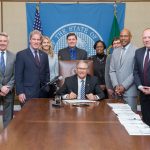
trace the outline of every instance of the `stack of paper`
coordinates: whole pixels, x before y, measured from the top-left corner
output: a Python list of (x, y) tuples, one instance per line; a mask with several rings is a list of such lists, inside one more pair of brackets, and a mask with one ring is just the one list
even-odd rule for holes
[(133, 112), (128, 104), (116, 103), (108, 103), (108, 104), (112, 109), (117, 116), (120, 122), (125, 128), (129, 134), (130, 135), (150, 135), (150, 127), (144, 123), (141, 119), (141, 117), (137, 114)]
[(62, 101), (70, 104), (84, 103), (93, 103), (97, 101), (89, 100), (84, 100), (74, 99), (72, 100), (64, 100)]

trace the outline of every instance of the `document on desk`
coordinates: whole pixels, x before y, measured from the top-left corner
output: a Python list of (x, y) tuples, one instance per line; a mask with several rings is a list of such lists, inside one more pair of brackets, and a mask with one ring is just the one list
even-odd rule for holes
[(120, 122), (125, 128), (129, 135), (137, 135), (135, 136), (141, 135), (139, 136), (144, 135), (150, 135), (150, 127), (145, 124), (141, 119), (141, 117), (137, 114), (133, 112), (128, 104), (116, 103), (108, 103), (108, 104), (112, 109), (112, 111), (116, 114), (118, 119)]
[(89, 100), (84, 99), (86, 100), (84, 100), (74, 99), (72, 100), (62, 100), (65, 102), (71, 104), (84, 103), (95, 103), (97, 101)]

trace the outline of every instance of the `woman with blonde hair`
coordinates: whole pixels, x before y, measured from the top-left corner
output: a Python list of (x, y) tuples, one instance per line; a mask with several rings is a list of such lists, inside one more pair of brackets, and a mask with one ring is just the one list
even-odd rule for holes
[(49, 38), (50, 37), (44, 36), (43, 35), (41, 47), (43, 51), (47, 53), (48, 55), (49, 62), (50, 72), (50, 81), (53, 80), (57, 75), (58, 77), (58, 58), (57, 54), (54, 53), (53, 47), (51, 42)]
[[(54, 53), (52, 42), (50, 41), (49, 37), (45, 36), (42, 37), (41, 49), (48, 54), (49, 65), (50, 75), (50, 81), (52, 81), (57, 75), (58, 77), (58, 55)], [(55, 93), (57, 86), (56, 88), (56, 84), (52, 84), (54, 85), (50, 85), (49, 96), (50, 97), (54, 97), (54, 93)]]

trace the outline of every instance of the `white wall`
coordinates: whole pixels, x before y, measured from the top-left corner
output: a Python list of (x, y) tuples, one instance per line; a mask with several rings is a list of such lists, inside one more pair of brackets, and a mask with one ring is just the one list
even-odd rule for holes
[[(27, 47), (27, 34), (26, 15), (26, 10), (25, 3), (23, 2), (4, 2), (3, 4), (4, 26), (3, 24), (4, 30), (4, 31), (8, 33), (10, 36), (10, 40), (9, 49), (14, 50), (12, 51), (16, 52)], [(125, 27), (129, 29), (130, 29), (131, 32), (133, 36), (132, 42), (138, 46), (139, 47), (143, 46), (142, 45), (141, 36), (142, 32), (145, 28), (150, 27), (150, 2), (130, 2), (126, 3), (126, 8)]]

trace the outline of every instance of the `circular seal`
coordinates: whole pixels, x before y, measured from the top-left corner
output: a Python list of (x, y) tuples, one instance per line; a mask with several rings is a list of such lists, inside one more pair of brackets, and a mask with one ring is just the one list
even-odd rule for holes
[(72, 24), (67, 24), (59, 28), (52, 34), (50, 38), (52, 42), (54, 47), (54, 50), (57, 54), (59, 50), (68, 46), (66, 41), (66, 37), (68, 33), (73, 32), (77, 35), (78, 38), (77, 43), (77, 47), (78, 47), (87, 51), (88, 55), (90, 56), (95, 54), (95, 50), (93, 48), (94, 43), (98, 40), (102, 40), (102, 37), (98, 34), (96, 30), (89, 26), (85, 24), (77, 23), (70, 23)]

